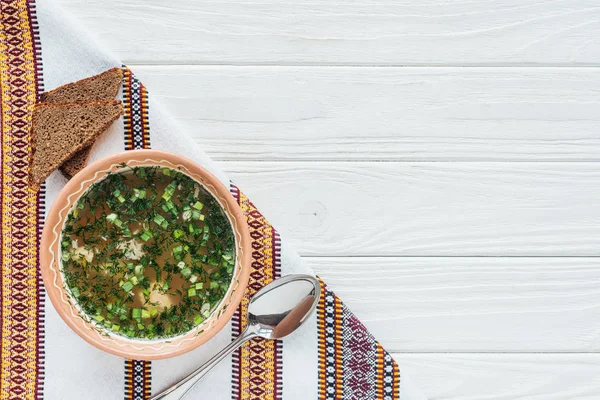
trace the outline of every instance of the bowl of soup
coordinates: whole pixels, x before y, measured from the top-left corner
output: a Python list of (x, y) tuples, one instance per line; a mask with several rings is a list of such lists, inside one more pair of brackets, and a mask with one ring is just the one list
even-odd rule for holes
[(248, 281), (250, 265), (249, 231), (242, 211), (227, 187), (213, 175), (189, 159), (170, 153), (152, 150), (136, 150), (110, 156), (88, 166), (70, 180), (60, 193), (48, 213), (42, 235), (40, 261), (42, 275), (48, 296), (61, 317), (79, 336), (98, 348), (126, 358), (150, 360), (171, 357), (187, 352), (203, 344), (224, 327), (239, 305)]

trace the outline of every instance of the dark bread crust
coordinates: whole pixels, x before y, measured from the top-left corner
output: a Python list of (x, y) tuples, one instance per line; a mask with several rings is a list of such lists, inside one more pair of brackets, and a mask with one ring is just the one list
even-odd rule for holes
[[(91, 145), (101, 133), (108, 129), (113, 122), (123, 115), (123, 108), (120, 100), (106, 100), (104, 101), (65, 103), (40, 103), (35, 106), (32, 121), (32, 148), (29, 179), (30, 185), (34, 188), (39, 188), (40, 184), (59, 166), (77, 152)], [(51, 126), (39, 126), (40, 119), (45, 119), (62, 126), (57, 127)], [(45, 140), (47, 145), (44, 150), (52, 153), (43, 154), (39, 151), (38, 140)], [(55, 109), (62, 114), (60, 119), (52, 120), (57, 115), (45, 115), (45, 111)], [(57, 141), (67, 142), (64, 146), (58, 147)], [(98, 115), (90, 115), (94, 111), (98, 112), (103, 111)], [(70, 127), (63, 126), (68, 122)], [(89, 126), (82, 125), (85, 121)], [(101, 125), (95, 125), (101, 122)]]

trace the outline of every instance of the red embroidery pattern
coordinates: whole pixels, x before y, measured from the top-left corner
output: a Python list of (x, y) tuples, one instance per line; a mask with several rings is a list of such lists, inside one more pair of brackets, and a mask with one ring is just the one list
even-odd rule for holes
[(2, 230), (1, 240), (2, 254), (1, 299), (1, 361), (0, 398), (14, 400), (41, 399), (43, 376), (43, 336), (44, 332), (43, 311), (43, 288), (38, 268), (38, 252), (44, 194), (43, 189), (38, 193), (29, 188), (28, 179), (31, 143), (30, 128), (33, 107), (42, 88), (41, 81), (41, 66), (34, 3), (26, 0), (1, 0), (0, 5), (0, 75), (2, 118), (1, 184)]
[[(145, 87), (133, 74), (127, 67), (123, 66), (123, 86), (124, 122), (125, 146), (126, 150), (140, 149), (150, 149), (150, 136), (148, 116), (148, 93)], [(125, 360), (125, 400), (145, 400), (151, 397), (151, 362), (139, 360)]]
[(399, 400), (399, 386), (400, 378), (398, 366), (391, 357), (366, 329), (363, 325), (325, 284), (321, 280), (322, 290), (318, 310), (319, 364), (319, 400), (369, 400), (373, 399), (388, 400)]
[[(281, 341), (268, 341), (260, 339), (254, 339), (235, 352), (233, 358), (233, 400), (248, 399), (281, 400), (282, 380), (281, 360), (282, 348)], [(249, 225), (253, 251), (252, 256), (252, 270), (248, 287), (245, 295), (233, 319), (233, 334), (236, 338), (243, 330), (247, 324), (246, 313), (250, 298), (261, 288), (280, 276), (280, 240), (276, 231), (248, 199), (237, 187), (232, 186), (232, 192), (240, 205)]]

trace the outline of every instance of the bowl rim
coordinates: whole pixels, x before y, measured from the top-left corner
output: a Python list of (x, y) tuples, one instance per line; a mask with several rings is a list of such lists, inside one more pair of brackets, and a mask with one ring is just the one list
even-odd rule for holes
[[(127, 151), (108, 156), (90, 164), (72, 178), (60, 191), (47, 214), (40, 243), (40, 268), (47, 294), (58, 313), (68, 326), (87, 342), (100, 349), (119, 356), (132, 359), (153, 360), (173, 357), (190, 351), (205, 343), (219, 332), (229, 321), (237, 309), (243, 297), (249, 280), (251, 257), (251, 246), (249, 230), (241, 208), (227, 187), (215, 176), (203, 167), (188, 158), (164, 151), (143, 149)], [(177, 169), (189, 176), (204, 187), (218, 201), (231, 223), (235, 237), (236, 261), (231, 283), (227, 292), (209, 318), (189, 332), (175, 337), (151, 340), (138, 338), (128, 338), (124, 335), (112, 334), (107, 330), (100, 331), (89, 316), (82, 315), (73, 301), (64, 284), (59, 256), (60, 250), (60, 240), (65, 221), (73, 206), (89, 187), (103, 178), (109, 173), (125, 168), (123, 164), (130, 166), (155, 165)]]

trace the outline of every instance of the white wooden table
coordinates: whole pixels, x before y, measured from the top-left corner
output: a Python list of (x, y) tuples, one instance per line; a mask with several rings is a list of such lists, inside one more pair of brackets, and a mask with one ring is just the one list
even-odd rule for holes
[(600, 399), (600, 64), (600, 3), (596, 0), (382, 0), (344, 1), (322, 0), (59, 0), (121, 57), (198, 141), (225, 169), (379, 338), (431, 399)]

